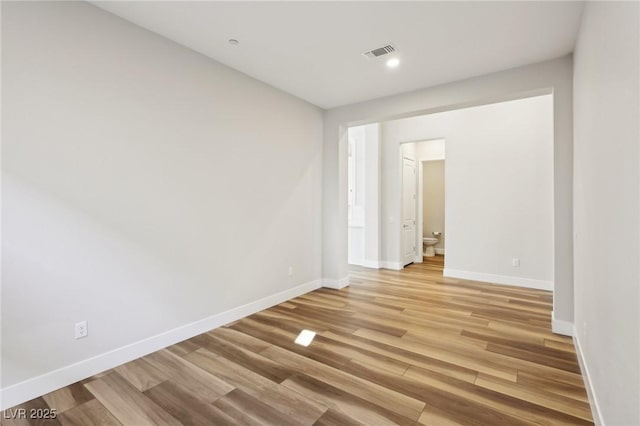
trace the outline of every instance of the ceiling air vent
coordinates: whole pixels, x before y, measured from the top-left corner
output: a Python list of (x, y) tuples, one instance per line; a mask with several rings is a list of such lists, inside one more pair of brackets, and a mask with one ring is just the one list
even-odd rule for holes
[(378, 48), (365, 52), (362, 53), (362, 55), (370, 59), (375, 58), (386, 55), (392, 53), (396, 51), (395, 47), (391, 44)]

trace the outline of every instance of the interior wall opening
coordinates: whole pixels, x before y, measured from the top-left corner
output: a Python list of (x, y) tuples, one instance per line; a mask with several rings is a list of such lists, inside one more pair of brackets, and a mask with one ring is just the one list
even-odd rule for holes
[(413, 263), (421, 263), (425, 257), (444, 256), (445, 194), (444, 163), (445, 155), (445, 140), (441, 138), (423, 141), (402, 143), (400, 147), (400, 156), (402, 164), (400, 181), (401, 185), (402, 226), (401, 243), (402, 251), (401, 255), (403, 266)]
[(348, 218), (348, 264), (376, 268), (381, 267), (380, 260), (380, 203), (380, 127), (378, 123), (348, 128), (348, 192), (347, 214)]
[[(378, 236), (375, 240), (379, 257), (355, 256), (358, 197), (349, 187), (349, 264), (400, 270), (407, 264), (423, 261), (427, 247), (432, 247), (435, 255), (445, 255), (443, 276), (549, 290), (553, 290), (554, 257), (554, 155), (553, 94), (546, 94), (502, 102), (381, 122), (376, 124), (349, 128), (349, 146), (354, 145), (367, 126), (375, 126), (377, 162), (371, 169), (379, 172), (376, 182), (378, 203), (374, 205)], [(443, 182), (442, 198), (446, 203), (442, 221), (436, 225), (424, 225), (425, 208), (424, 177), (426, 163), (429, 174), (439, 164)], [(414, 169), (415, 199), (403, 200), (403, 172)], [(350, 152), (349, 163), (357, 165), (348, 173), (352, 182), (358, 182), (357, 162), (372, 166), (356, 153)], [(415, 154), (421, 150), (420, 144), (433, 144), (431, 151), (440, 151), (434, 158)], [(371, 145), (365, 136), (365, 151)]]

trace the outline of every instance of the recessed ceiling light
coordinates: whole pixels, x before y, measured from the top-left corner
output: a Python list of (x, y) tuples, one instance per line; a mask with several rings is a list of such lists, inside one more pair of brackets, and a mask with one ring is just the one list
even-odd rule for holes
[(234, 46), (239, 44), (239, 41), (236, 39), (232, 39), (234, 38), (228, 40), (228, 42), (229, 44)]
[(392, 68), (397, 68), (400, 62), (398, 58), (390, 58), (386, 63), (387, 67)]

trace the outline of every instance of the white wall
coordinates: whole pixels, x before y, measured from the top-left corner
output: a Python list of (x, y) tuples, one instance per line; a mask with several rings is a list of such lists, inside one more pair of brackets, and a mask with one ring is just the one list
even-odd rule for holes
[[(416, 150), (414, 143), (402, 143), (408, 141), (441, 138), (446, 139), (446, 214), (445, 223), (448, 248), (445, 268), (449, 275), (465, 277), (460, 274), (483, 274), (485, 280), (551, 288), (553, 277), (553, 100), (551, 94), (507, 102), (386, 122), (382, 123), (383, 199), (383, 242), (384, 252), (390, 262), (400, 261), (400, 172), (398, 151), (401, 143), (403, 152)], [(512, 258), (520, 258), (520, 268), (512, 267)]]
[[(308, 283), (316, 285), (321, 277), (321, 204), (322, 110), (83, 2), (2, 2), (2, 192), (3, 247), (2, 292), (2, 384), (3, 388), (268, 296)], [(74, 341), (74, 322), (89, 320), (89, 337)]]
[(575, 136), (574, 220), (575, 228), (575, 339), (582, 354), (592, 392), (599, 408), (600, 421), (607, 425), (640, 425), (640, 236), (639, 179), (640, 107), (639, 103), (640, 85), (640, 4), (636, 2), (587, 2), (576, 49), (574, 86)]
[(380, 144), (380, 125), (376, 123), (364, 126), (366, 143), (365, 158), (365, 230), (364, 261), (363, 265), (367, 267), (377, 268), (380, 266), (381, 250), (381, 227), (380, 222), (381, 194), (380, 153), (381, 149)]
[(408, 93), (328, 110), (324, 116), (323, 175), (323, 247), (322, 251), (323, 275), (328, 278), (339, 279), (347, 276), (346, 149), (346, 130), (348, 126), (451, 110), (459, 108), (553, 92), (554, 136), (553, 174), (554, 178), (554, 268), (553, 272), (554, 292), (554, 316), (559, 321), (573, 322), (573, 284), (572, 205), (573, 145), (572, 81), (573, 69), (571, 56), (557, 59)]
[(348, 264), (378, 268), (380, 260), (380, 227), (379, 223), (380, 209), (380, 146), (379, 137), (380, 129), (378, 124), (351, 127), (348, 132), (351, 145), (349, 163), (349, 179), (354, 181), (350, 186), (350, 203), (348, 225)]
[(433, 140), (424, 141), (418, 142), (414, 142), (416, 145), (416, 155), (419, 161), (424, 161), (445, 160), (445, 139), (435, 139)]
[(363, 265), (365, 253), (365, 164), (366, 142), (365, 126), (360, 126), (349, 129), (350, 148), (349, 157), (349, 211), (348, 215), (349, 219), (348, 226), (348, 263), (354, 265)]

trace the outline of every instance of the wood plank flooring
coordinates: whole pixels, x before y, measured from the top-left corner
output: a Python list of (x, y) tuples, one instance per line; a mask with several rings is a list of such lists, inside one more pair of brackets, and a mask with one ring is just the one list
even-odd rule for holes
[[(59, 414), (55, 420), (2, 419), (2, 425), (225, 425), (230, 424), (255, 425), (533, 425), (594, 424), (571, 338), (550, 333), (551, 296), (549, 292), (442, 278), (443, 257), (438, 256), (400, 271), (351, 268), (351, 286), (342, 290), (320, 289), (31, 401), (15, 408), (55, 408)], [(301, 329), (313, 330), (318, 334), (308, 348), (293, 343)]]

